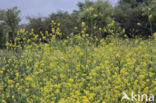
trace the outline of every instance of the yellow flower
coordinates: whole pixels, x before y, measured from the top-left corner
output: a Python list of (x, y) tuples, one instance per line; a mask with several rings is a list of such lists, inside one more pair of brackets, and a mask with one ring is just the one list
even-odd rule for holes
[(31, 31), (34, 32), (34, 29), (32, 27)]
[(104, 28), (104, 32), (107, 32), (107, 30), (108, 29)]
[(54, 20), (53, 20), (50, 22), (54, 23)]
[(152, 18), (152, 14), (150, 14), (149, 17), (150, 20)]
[(96, 29), (98, 27), (95, 26), (92, 28)]
[(75, 30), (79, 29), (77, 28), (79, 27), (74, 27)]
[(0, 74), (3, 74), (3, 72), (4, 71), (0, 70)]
[(92, 99), (94, 98), (96, 94), (94, 93), (89, 93), (89, 98)]
[(4, 100), (1, 100), (2, 103), (8, 103)]
[(138, 26), (141, 26), (141, 23), (137, 23)]
[(19, 77), (19, 73), (16, 73), (16, 77)]
[(29, 89), (24, 90), (27, 92), (29, 92)]
[(143, 75), (139, 75), (140, 80), (141, 79), (144, 79), (146, 77)]
[(86, 32), (84, 30), (80, 32), (83, 34)]
[(89, 37), (89, 34), (86, 34), (86, 37)]
[(99, 28), (99, 31), (102, 31), (102, 28)]
[(155, 37), (156, 37), (156, 32), (152, 35)]
[(57, 23), (57, 26), (60, 26), (60, 23)]
[(148, 8), (148, 11), (151, 11), (151, 8)]
[(58, 103), (67, 103), (65, 99), (60, 99)]
[(92, 11), (95, 9), (91, 7), (90, 6), (89, 10)]
[[(5, 57), (0, 57), (0, 77), (1, 81), (0, 86), (0, 91), (3, 91), (0, 94), (1, 99), (0, 102), (5, 103), (8, 98), (20, 100), (20, 98), (29, 103), (37, 102), (48, 103), (56, 103), (54, 102), (63, 103), (88, 103), (97, 102), (108, 103), (106, 102), (114, 103), (114, 102), (118, 103), (122, 102), (117, 99), (122, 96), (122, 92), (124, 88), (133, 86), (132, 87), (136, 95), (136, 91), (141, 91), (147, 93), (154, 93), (156, 90), (155, 84), (156, 85), (155, 73), (153, 72), (155, 68), (156, 48), (155, 50), (156, 40), (126, 39), (116, 38), (113, 36), (109, 35), (105, 38), (98, 38), (97, 33), (102, 30), (102, 28), (98, 28), (94, 25), (98, 32), (93, 35), (90, 35), (87, 29), (85, 22), (81, 22), (83, 27), (78, 34), (74, 33), (66, 36), (68, 38), (64, 39), (60, 36), (64, 35), (58, 27), (57, 29), (57, 23), (53, 22), (53, 28), (53, 33), (48, 34), (48, 31), (42, 32), (39, 34), (35, 34), (30, 31), (30, 37), (23, 37), (24, 42), (30, 41), (28, 44), (24, 45), (24, 49), (20, 49), (19, 43), (12, 43), (12, 41), (8, 41), (7, 46), (10, 50), (6, 51), (10, 53)], [(114, 27), (115, 21), (111, 21), (110, 28), (103, 28), (104, 32), (114, 33), (112, 26)], [(10, 45), (15, 48), (19, 48), (20, 56), (14, 57), (14, 51), (9, 47)], [(120, 28), (117, 34), (121, 34), (125, 35), (125, 29)], [(130, 95), (131, 95), (132, 89), (128, 88), (124, 91)], [(22, 30), (17, 34), (20, 35), (22, 31), (24, 35), (26, 31)], [(45, 37), (45, 42), (38, 42)], [(19, 41), (22, 39), (19, 37), (15, 40)], [(156, 33), (153, 33), (154, 38), (156, 38)], [(105, 95), (105, 99), (104, 97), (100, 95)], [(2, 53), (0, 49), (0, 53), (4, 54)], [(85, 39), (82, 37), (86, 37)]]
[(83, 28), (85, 26), (85, 22), (83, 22), (81, 24)]
[(92, 15), (96, 18), (98, 15), (96, 14)]

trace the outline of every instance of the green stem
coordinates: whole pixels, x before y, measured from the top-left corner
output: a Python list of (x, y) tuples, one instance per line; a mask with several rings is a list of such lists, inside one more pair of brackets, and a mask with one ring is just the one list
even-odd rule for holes
[(150, 28), (151, 36), (153, 34), (152, 27), (152, 23), (150, 17), (149, 18), (150, 14), (148, 10), (148, 19), (150, 24)]

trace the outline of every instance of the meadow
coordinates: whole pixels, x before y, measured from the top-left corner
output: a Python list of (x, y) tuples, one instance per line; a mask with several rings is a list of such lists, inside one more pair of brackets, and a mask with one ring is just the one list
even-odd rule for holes
[[(151, 94), (155, 95), (156, 87), (156, 32), (152, 38), (146, 40), (140, 39), (119, 38), (115, 32), (114, 35), (110, 35), (105, 38), (98, 38), (86, 33), (84, 28), (77, 34), (73, 34), (69, 35), (66, 39), (58, 39), (63, 35), (59, 28), (52, 28), (52, 33), (44, 32), (46, 33), (41, 33), (42, 37), (39, 37), (39, 35), (34, 33), (33, 29), (29, 34), (29, 32), (22, 29), (19, 31), (14, 43), (11, 41), (7, 42), (6, 45), (8, 50), (3, 51), (3, 56), (0, 57), (0, 103), (133, 103), (131, 102), (140, 103), (144, 103), (148, 101), (153, 101), (151, 96)], [(132, 91), (134, 94), (146, 94), (149, 96), (142, 99), (137, 95), (135, 100), (122, 100), (123, 94), (123, 90), (130, 98)], [(6, 51), (14, 51), (12, 52), (5, 53)], [(82, 23), (83, 28), (86, 23)], [(100, 31), (106, 30), (104, 29), (100, 28)], [(56, 24), (55, 21), (51, 23)], [(28, 32), (30, 37), (27, 36)]]

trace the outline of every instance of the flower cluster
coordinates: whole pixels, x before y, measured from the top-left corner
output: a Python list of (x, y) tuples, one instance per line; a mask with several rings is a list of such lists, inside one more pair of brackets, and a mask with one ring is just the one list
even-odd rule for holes
[[(15, 41), (17, 43), (8, 42), (7, 45), (10, 49), (15, 49), (19, 56), (7, 58), (5, 57), (0, 58), (0, 102), (3, 103), (120, 103), (121, 101), (123, 91), (130, 94), (132, 90), (136, 93), (140, 92), (148, 94), (155, 93), (156, 89), (156, 51), (155, 47), (156, 43), (156, 40), (143, 40), (137, 39), (132, 40), (126, 39), (122, 40), (118, 38), (110, 37), (104, 39), (100, 39), (90, 36), (85, 31), (85, 24), (86, 23), (82, 22), (82, 26), (83, 28), (80, 34), (72, 34), (65, 39), (61, 40), (57, 40), (56, 36), (63, 36), (59, 28), (54, 27), (54, 25), (61, 26), (53, 21), (52, 22), (52, 33), (47, 32), (40, 37), (32, 31), (29, 35), (31, 37), (27, 37), (28, 32), (23, 29), (18, 32), (18, 35)], [(106, 27), (105, 29), (99, 28), (100, 31), (106, 31)], [(114, 21), (111, 22), (113, 23), (108, 26), (110, 27), (114, 25)], [(122, 101), (123, 103), (127, 103), (129, 101)], [(98, 40), (98, 44), (94, 41), (94, 40)], [(46, 42), (42, 42), (42, 40), (47, 40)]]

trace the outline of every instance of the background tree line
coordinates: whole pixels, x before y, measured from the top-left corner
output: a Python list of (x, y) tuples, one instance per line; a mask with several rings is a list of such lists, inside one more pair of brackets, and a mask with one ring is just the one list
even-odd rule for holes
[[(125, 33), (129, 38), (142, 37), (147, 38), (155, 32), (156, 32), (156, 0), (120, 0), (118, 4), (114, 7), (108, 2), (110, 1), (97, 0), (96, 2), (92, 2), (92, 1), (87, 0), (83, 3), (84, 2), (80, 2), (76, 5), (80, 8), (78, 10), (74, 10), (73, 13), (69, 14), (68, 12), (62, 12), (60, 11), (56, 13), (53, 13), (47, 17), (44, 18), (40, 17), (36, 18), (28, 17), (29, 23), (23, 25), (19, 25), (20, 20), (21, 20), (19, 16), (20, 12), (17, 7), (12, 8), (7, 10), (0, 10), (0, 48), (5, 47), (5, 42), (9, 40), (10, 40), (14, 41), (17, 31), (20, 28), (24, 28), (30, 32), (33, 27), (35, 34), (40, 34), (40, 31), (44, 32), (46, 31), (51, 32), (51, 26), (50, 22), (53, 20), (60, 23), (61, 24), (60, 26), (61, 32), (65, 34), (65, 35), (69, 35), (71, 33), (78, 33), (81, 29), (81, 22), (85, 22), (86, 24), (86, 31), (89, 33), (95, 32), (91, 35), (98, 35), (97, 29), (102, 28), (100, 27), (105, 27), (109, 24), (114, 20), (116, 25), (120, 27), (125, 29), (124, 35)], [(103, 31), (102, 35), (104, 34), (108, 34), (110, 33), (104, 32)], [(93, 27), (95, 30), (92, 30)]]

